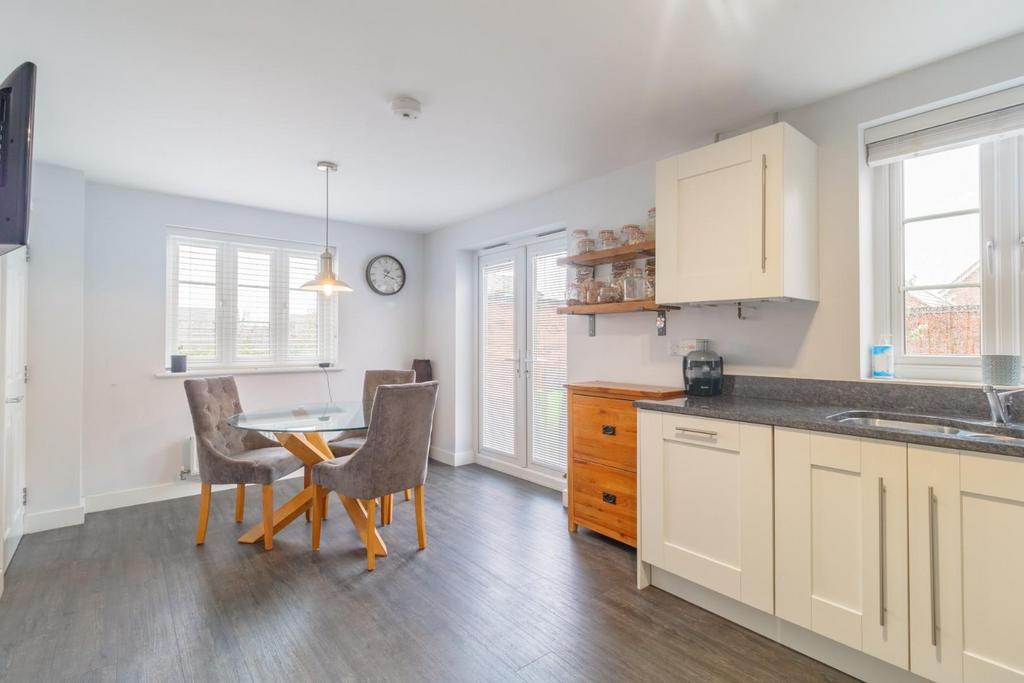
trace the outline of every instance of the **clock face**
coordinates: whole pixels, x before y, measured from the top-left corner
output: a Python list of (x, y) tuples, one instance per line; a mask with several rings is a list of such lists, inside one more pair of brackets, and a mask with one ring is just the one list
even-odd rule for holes
[(388, 255), (382, 255), (374, 258), (368, 263), (366, 270), (366, 280), (370, 287), (377, 293), (383, 295), (394, 295), (404, 287), (406, 277), (404, 267), (395, 257)]

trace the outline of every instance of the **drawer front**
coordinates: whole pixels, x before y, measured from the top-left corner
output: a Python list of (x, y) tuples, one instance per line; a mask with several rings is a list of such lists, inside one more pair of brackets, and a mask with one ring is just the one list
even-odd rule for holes
[(572, 467), (573, 514), (577, 523), (608, 536), (635, 546), (636, 542), (637, 503), (635, 474), (591, 463), (575, 462)]
[(740, 423), (683, 415), (663, 414), (663, 439), (683, 443), (689, 443), (737, 452), (740, 450)]
[(572, 441), (573, 459), (602, 464), (634, 472), (636, 468), (636, 411), (629, 400), (577, 395), (573, 397), (572, 414)]

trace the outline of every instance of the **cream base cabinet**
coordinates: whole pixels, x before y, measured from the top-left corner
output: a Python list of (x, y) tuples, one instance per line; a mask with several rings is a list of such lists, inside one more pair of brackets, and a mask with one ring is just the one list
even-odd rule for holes
[(769, 613), (773, 612), (772, 427), (639, 410), (638, 434), (641, 498), (641, 560), (700, 585)]
[(775, 458), (776, 616), (904, 669), (908, 668), (907, 444), (789, 429), (775, 428)]
[(817, 145), (787, 124), (779, 123), (661, 161), (656, 166), (657, 249), (656, 302), (667, 304), (775, 298), (818, 299)]
[(1010, 458), (912, 445), (908, 453), (908, 484), (910, 567), (910, 671), (939, 682), (995, 683), (1021, 683), (1024, 679), (1024, 479), (1024, 462)]

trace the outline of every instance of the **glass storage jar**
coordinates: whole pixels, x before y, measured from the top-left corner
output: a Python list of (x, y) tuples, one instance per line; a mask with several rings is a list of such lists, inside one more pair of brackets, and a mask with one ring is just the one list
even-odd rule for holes
[(635, 245), (643, 243), (645, 240), (645, 236), (639, 225), (633, 224), (627, 224), (622, 227), (623, 239), (626, 245)]
[(611, 282), (609, 283), (605, 283), (600, 287), (598, 295), (598, 303), (617, 303), (623, 301), (622, 289), (617, 283)]
[(628, 301), (637, 301), (647, 299), (647, 279), (642, 269), (636, 268), (632, 268), (626, 272), (622, 280), (622, 290), (623, 300)]
[(653, 241), (656, 239), (656, 207), (651, 207), (648, 212), (648, 216), (644, 232), (646, 233), (646, 240)]
[(567, 285), (565, 296), (565, 304), (569, 306), (578, 305), (581, 303), (581, 293), (582, 287), (580, 283), (572, 282)]
[(616, 236), (615, 231), (610, 229), (604, 229), (599, 231), (600, 249), (612, 249), (620, 246), (619, 241)]
[(585, 229), (577, 229), (572, 231), (570, 242), (570, 250), (573, 256), (580, 253), (579, 241), (581, 240), (589, 238), (589, 232)]
[(595, 239), (587, 237), (586, 238), (582, 238), (577, 241), (577, 255), (595, 251)]
[(599, 293), (605, 283), (599, 280), (591, 279), (581, 284), (581, 303), (588, 304), (595, 304), (599, 303)]

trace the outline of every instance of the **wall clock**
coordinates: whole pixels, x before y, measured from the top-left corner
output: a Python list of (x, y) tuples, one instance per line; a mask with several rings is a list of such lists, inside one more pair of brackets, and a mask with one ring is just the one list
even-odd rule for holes
[(398, 259), (389, 255), (380, 255), (370, 260), (366, 268), (366, 280), (371, 289), (378, 294), (386, 296), (398, 293), (404, 286), (406, 278), (404, 267)]

